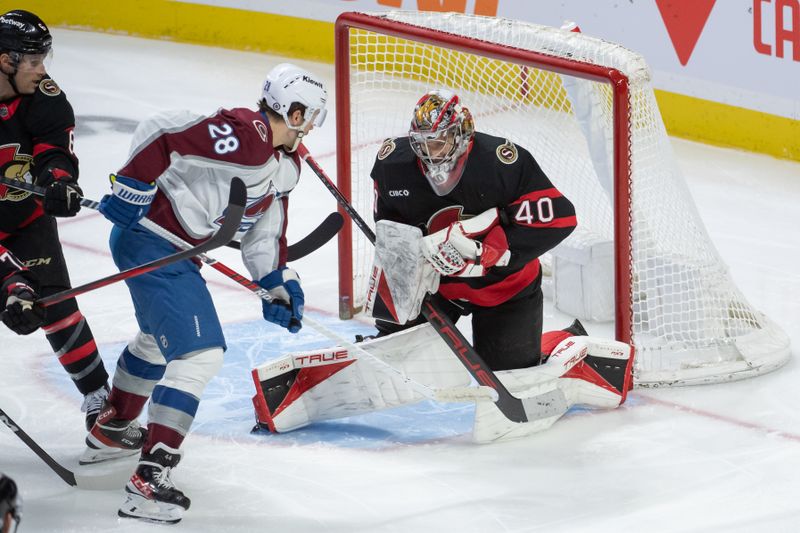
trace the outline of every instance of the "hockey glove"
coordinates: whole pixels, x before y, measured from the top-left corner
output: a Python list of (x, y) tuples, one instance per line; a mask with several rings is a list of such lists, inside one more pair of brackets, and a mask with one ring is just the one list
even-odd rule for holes
[[(463, 221), (454, 222), (444, 229), (423, 238), (421, 242), (421, 253), (437, 272), (446, 276), (469, 277), (477, 277), (485, 275), (492, 266), (506, 266), (510, 260), (510, 253), (505, 233), (500, 225), (497, 209), (491, 209), (473, 218)], [(475, 238), (485, 235), (482, 242)]]
[(304, 296), (299, 277), (295, 271), (286, 267), (282, 267), (261, 278), (258, 283), (262, 288), (266, 289), (274, 299), (270, 303), (262, 299), (262, 310), (265, 320), (279, 325), (286, 328), (292, 333), (296, 333), (301, 329), (304, 306)]
[(129, 229), (136, 225), (147, 213), (157, 191), (156, 183), (145, 183), (132, 178), (112, 174), (110, 177), (112, 185), (112, 194), (105, 195), (101, 200), (98, 209), (106, 218), (119, 227)]
[(34, 303), (38, 297), (34, 290), (22, 276), (13, 275), (3, 284), (1, 297), (5, 300), (4, 305), (3, 321), (8, 328), (20, 335), (28, 335), (40, 327), (44, 322), (44, 309)]
[(81, 188), (73, 181), (71, 176), (67, 175), (69, 180), (55, 179), (46, 187), (43, 202), (43, 209), (46, 214), (57, 217), (70, 217), (75, 216), (81, 207), (81, 202), (83, 195)]

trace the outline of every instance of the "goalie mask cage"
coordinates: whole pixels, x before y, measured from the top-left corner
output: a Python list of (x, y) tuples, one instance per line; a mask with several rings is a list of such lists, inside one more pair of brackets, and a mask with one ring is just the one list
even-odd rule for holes
[[(454, 90), (474, 115), (476, 130), (507, 138), (529, 150), (554, 184), (575, 204), (580, 228), (569, 239), (598, 238), (614, 241), (615, 329), (617, 339), (636, 345), (635, 381), (639, 387), (714, 382), (743, 378), (778, 368), (790, 358), (789, 340), (783, 331), (744, 299), (710, 240), (676, 165), (650, 82), (650, 72), (642, 57), (620, 46), (574, 32), (517, 21), (468, 15), (398, 11), (378, 14), (344, 13), (336, 22), (337, 185), (365, 220), (372, 224), (373, 187), (369, 174), (383, 139), (406, 135), (415, 103), (422, 94), (436, 87)], [(373, 246), (347, 218), (339, 239), (340, 314), (347, 319), (363, 305), (372, 261)]]

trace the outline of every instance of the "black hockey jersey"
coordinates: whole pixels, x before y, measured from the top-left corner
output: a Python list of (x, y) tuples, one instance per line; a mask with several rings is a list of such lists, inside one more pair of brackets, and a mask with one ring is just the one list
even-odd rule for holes
[(493, 306), (505, 302), (533, 283), (540, 283), (540, 266), (538, 257), (555, 246), (570, 234), (577, 225), (574, 206), (551, 182), (528, 151), (504, 139), (477, 132), (471, 144), (464, 172), (458, 185), (446, 196), (437, 196), (423, 174), (421, 163), (412, 151), (407, 137), (386, 140), (379, 151), (371, 174), (376, 190), (375, 221), (386, 219), (419, 227), (426, 234), (431, 234), (458, 220), (478, 215), (492, 208), (499, 208), (502, 226), (512, 258), (507, 266), (491, 268), (485, 276), (469, 278), (443, 275), (438, 293), (450, 300), (462, 300), (481, 306)]
[[(78, 179), (78, 161), (73, 152), (74, 113), (65, 95), (55, 81), (46, 77), (39, 84), (33, 95), (22, 95), (0, 102), (0, 171), (5, 178), (24, 180), (28, 179), (41, 186), (47, 185), (50, 179), (50, 169), (59, 169)], [(18, 229), (27, 225), (43, 215), (40, 199), (31, 194), (0, 185), (0, 241), (12, 234)]]

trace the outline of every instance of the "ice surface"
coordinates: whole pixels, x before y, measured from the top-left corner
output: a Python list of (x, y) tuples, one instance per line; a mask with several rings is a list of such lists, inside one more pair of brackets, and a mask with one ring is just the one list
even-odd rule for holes
[[(800, 413), (800, 370), (795, 359), (777, 373), (741, 382), (704, 387), (633, 392), (623, 408), (609, 412), (576, 411), (539, 436), (484, 447), (469, 443), (471, 406), (426, 404), (319, 425), (287, 435), (249, 434), (253, 424), (251, 367), (287, 351), (331, 344), (308, 328), (295, 337), (261, 321), (259, 301), (211, 269), (204, 269), (230, 344), (224, 368), (206, 391), (192, 432), (185, 442), (185, 459), (173, 476), (193, 502), (180, 528), (185, 531), (399, 532), (662, 531), (796, 531), (800, 518)], [(265, 73), (282, 58), (166, 42), (71, 31), (56, 31), (53, 76), (70, 97), (78, 118), (76, 150), (81, 160), (81, 184), (88, 198), (99, 199), (108, 188), (107, 175), (123, 165), (134, 124), (155, 111), (180, 108), (212, 113), (217, 107), (254, 106)], [(789, 332), (795, 348), (800, 345), (800, 226), (800, 164), (677, 140), (674, 146), (709, 232), (745, 295)], [(21, 338), (0, 327), (0, 406), (59, 461), (76, 468), (84, 435), (80, 399), (40, 333)], [(0, 468), (18, 481), (26, 503), (20, 531), (156, 531), (159, 527), (116, 518), (122, 490), (87, 492), (67, 487), (9, 431), (0, 427)], [(110, 225), (98, 214), (88, 211), (59, 224), (74, 285), (115, 271), (106, 244)], [(113, 370), (117, 354), (136, 329), (129, 297), (122, 283), (80, 297), (81, 310), (87, 316), (109, 370)], [(367, 323), (337, 321), (335, 244), (330, 243), (317, 253), (293, 264), (303, 277), (309, 313), (347, 338), (372, 330)], [(297, 241), (336, 208), (334, 200), (307, 168), (291, 199), (289, 241)], [(336, 170), (333, 109), (326, 125), (309, 136), (308, 148), (331, 174)], [(235, 250), (219, 250), (211, 255), (244, 272)], [(318, 72), (332, 84), (333, 66), (298, 62)], [(563, 318), (547, 314), (546, 327), (562, 327)]]

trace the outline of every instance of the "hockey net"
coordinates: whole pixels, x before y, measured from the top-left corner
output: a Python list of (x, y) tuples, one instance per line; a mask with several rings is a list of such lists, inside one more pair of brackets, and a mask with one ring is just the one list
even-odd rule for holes
[[(432, 88), (448, 88), (456, 92), (475, 117), (477, 130), (507, 138), (529, 150), (556, 186), (576, 205), (580, 229), (562, 245), (580, 249), (581, 241), (608, 241), (613, 252), (609, 289), (616, 337), (637, 347), (635, 380), (639, 387), (714, 382), (743, 378), (777, 368), (790, 358), (789, 340), (783, 331), (744, 299), (710, 240), (683, 179), (676, 166), (650, 81), (650, 72), (642, 57), (621, 46), (578, 33), (511, 20), (456, 14), (405, 12), (375, 14), (346, 13), (336, 21), (338, 185), (364, 219), (372, 223), (373, 188), (369, 174), (383, 138), (406, 135), (412, 110), (419, 97)], [(363, 305), (373, 253), (372, 245), (354, 225), (340, 232), (340, 315), (347, 319)]]

